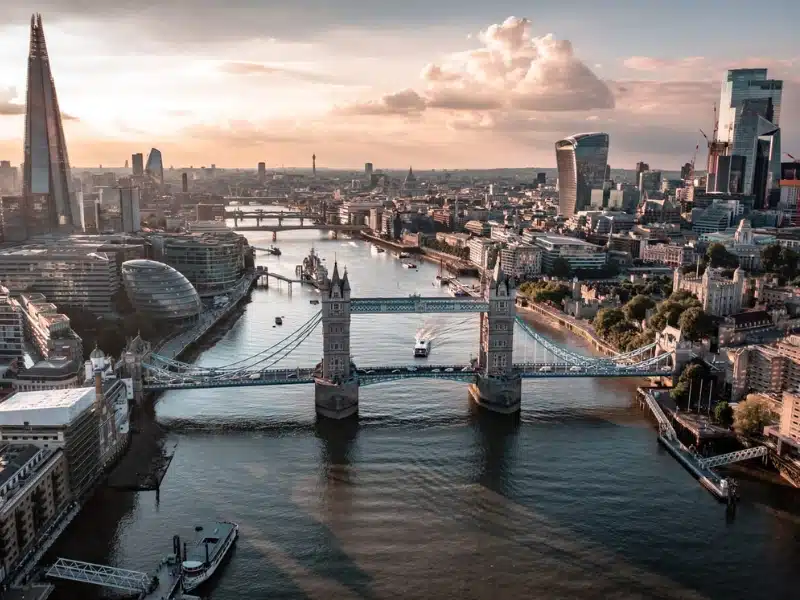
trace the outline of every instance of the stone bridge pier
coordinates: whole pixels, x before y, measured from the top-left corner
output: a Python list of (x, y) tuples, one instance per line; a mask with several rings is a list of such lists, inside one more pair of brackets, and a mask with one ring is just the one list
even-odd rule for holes
[(350, 300), (350, 287), (346, 270), (343, 277), (339, 276), (338, 265), (335, 263), (328, 287), (321, 295), (321, 304), (323, 335), (323, 357), (319, 374), (315, 379), (315, 404), (317, 415), (333, 419), (343, 419), (356, 415), (358, 411), (359, 385), (354, 366), (351, 362), (350, 343), (350, 323), (351, 319)]

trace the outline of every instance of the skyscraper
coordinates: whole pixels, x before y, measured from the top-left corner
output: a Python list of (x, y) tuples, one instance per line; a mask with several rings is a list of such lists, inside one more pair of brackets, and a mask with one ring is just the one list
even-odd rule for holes
[(143, 153), (136, 153), (132, 155), (132, 174), (135, 176), (141, 176), (144, 174), (144, 170)]
[(162, 156), (160, 151), (156, 148), (152, 148), (148, 156), (145, 169), (146, 174), (150, 176), (158, 185), (163, 185), (164, 181), (164, 172)]
[(40, 201), (47, 202), (50, 227), (72, 228), (73, 200), (71, 194), (71, 176), (62, 122), (43, 31), (41, 15), (33, 15), (31, 21), (28, 69), (23, 178), (23, 195), (29, 197), (38, 196)]
[(564, 216), (568, 217), (590, 205), (592, 189), (603, 189), (609, 146), (609, 136), (605, 133), (585, 133), (572, 136), (555, 143), (559, 182), (559, 212)]
[(772, 187), (777, 187), (780, 165), (780, 135), (779, 131), (783, 81), (767, 79), (767, 69), (736, 69), (728, 71), (726, 79), (722, 86), (718, 122), (718, 141), (725, 146), (725, 155), (744, 157), (742, 188), (744, 194), (756, 196), (756, 208), (762, 208)]

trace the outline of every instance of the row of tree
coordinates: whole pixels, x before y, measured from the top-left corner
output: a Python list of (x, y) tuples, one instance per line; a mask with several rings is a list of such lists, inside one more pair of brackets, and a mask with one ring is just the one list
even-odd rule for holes
[(562, 306), (563, 300), (571, 294), (569, 286), (559, 282), (531, 281), (523, 283), (519, 286), (519, 292), (534, 302), (548, 302), (560, 307)]
[(439, 251), (464, 260), (468, 260), (470, 256), (470, 250), (468, 247), (458, 248), (440, 240), (434, 239), (430, 239), (425, 241), (425, 247), (435, 251)]

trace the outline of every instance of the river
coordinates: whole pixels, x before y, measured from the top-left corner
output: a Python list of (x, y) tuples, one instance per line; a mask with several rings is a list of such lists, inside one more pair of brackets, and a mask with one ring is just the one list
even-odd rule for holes
[[(154, 493), (98, 492), (56, 546), (60, 556), (150, 571), (171, 548), (171, 535), (191, 536), (194, 526), (216, 518), (240, 522), (242, 536), (228, 563), (201, 593), (215, 600), (267, 599), (510, 598), (730, 598), (770, 599), (796, 597), (800, 576), (800, 510), (795, 490), (746, 481), (739, 485), (743, 498), (734, 520), (657, 442), (654, 430), (633, 401), (634, 382), (620, 380), (548, 379), (524, 382), (520, 419), (504, 418), (473, 409), (464, 383), (422, 380), (388, 383), (361, 389), (359, 423), (316, 422), (311, 386), (263, 387), (165, 393), (157, 403), (157, 417), (179, 445), (157, 501)], [(329, 266), (347, 267), (354, 296), (444, 294), (434, 283), (438, 267), (423, 262), (417, 271), (404, 269), (395, 258), (360, 241), (333, 240), (314, 232), (279, 233), (280, 258), (258, 254), (257, 263), (289, 276), (313, 244)], [(358, 366), (410, 363), (415, 332), (425, 330), (433, 339), (430, 361), (466, 363), (478, 347), (477, 316), (421, 315), (368, 315), (352, 317), (353, 355)], [(272, 285), (269, 290), (257, 289), (232, 330), (197, 359), (204, 365), (222, 365), (256, 354), (296, 329), (320, 308), (309, 303), (316, 291)], [(314, 365), (321, 356), (321, 335), (318, 330), (282, 366)], [(108, 591), (59, 582), (55, 599), (106, 597)], [(544, 333), (575, 349), (582, 344), (540, 324)], [(252, 245), (266, 247), (272, 242), (269, 234), (249, 234)], [(284, 317), (284, 327), (273, 327), (276, 315)]]

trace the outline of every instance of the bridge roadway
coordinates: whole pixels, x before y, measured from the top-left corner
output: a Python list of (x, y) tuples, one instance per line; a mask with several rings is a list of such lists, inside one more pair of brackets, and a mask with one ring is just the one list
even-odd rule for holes
[[(316, 368), (274, 369), (259, 371), (240, 371), (228, 374), (210, 369), (207, 374), (195, 375), (149, 369), (144, 384), (144, 391), (157, 391), (187, 389), (202, 389), (232, 387), (311, 384), (319, 373)], [(514, 364), (514, 373), (524, 378), (557, 378), (640, 377), (668, 376), (672, 374), (671, 367), (660, 367), (656, 364), (619, 366), (599, 362), (593, 365), (579, 366), (572, 363), (537, 362)], [(421, 365), (359, 367), (355, 373), (361, 386), (397, 380), (418, 378), (472, 381), (477, 373), (471, 365)]]
[(242, 226), (234, 224), (234, 231), (272, 231), (270, 232), (301, 230), (315, 230), (345, 232), (359, 232), (368, 227), (365, 225), (360, 225), (320, 224), (303, 225), (299, 224), (277, 225)]

